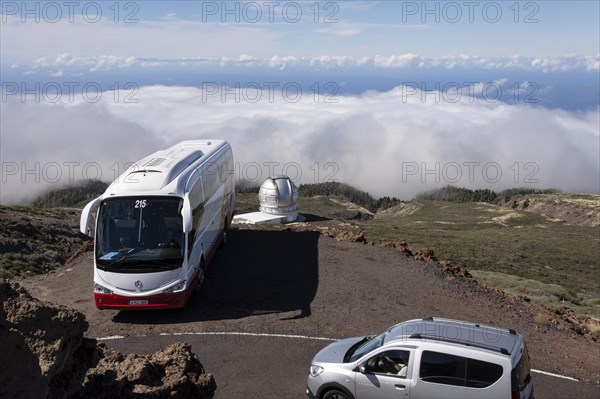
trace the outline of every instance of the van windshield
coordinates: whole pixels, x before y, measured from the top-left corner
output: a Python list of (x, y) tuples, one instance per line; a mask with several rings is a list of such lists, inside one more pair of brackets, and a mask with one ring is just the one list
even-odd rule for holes
[(383, 343), (388, 331), (386, 331), (374, 337), (366, 340), (360, 341), (364, 343), (356, 348), (351, 348), (345, 356), (348, 362), (353, 362), (357, 360), (366, 354), (380, 347)]
[(133, 273), (154, 272), (174, 269), (182, 266), (184, 253), (184, 237), (181, 210), (183, 202), (181, 198), (167, 197), (127, 197), (106, 199), (100, 204), (96, 234), (96, 264), (99, 269), (112, 272)]

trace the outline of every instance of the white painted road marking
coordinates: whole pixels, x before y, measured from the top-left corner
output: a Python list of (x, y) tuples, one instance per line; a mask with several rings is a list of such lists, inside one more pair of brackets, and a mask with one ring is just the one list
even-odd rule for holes
[[(243, 332), (181, 332), (179, 333), (160, 333), (159, 336), (183, 336), (187, 335), (198, 336), (216, 336), (220, 335), (231, 336), (247, 336), (264, 337), (287, 338), (326, 341), (336, 341), (339, 339), (323, 337), (314, 337), (302, 335), (282, 334), (257, 333)], [(568, 380), (576, 382), (580, 382), (578, 379), (571, 377), (535, 369), (531, 369), (532, 372), (549, 376)], [(128, 337), (117, 335), (112, 336), (96, 338), (96, 340), (100, 341), (117, 340), (127, 338), (141, 338), (150, 337), (146, 335), (128, 336)]]
[[(96, 338), (97, 341), (99, 341), (114, 340), (126, 338), (125, 336), (115, 335), (113, 336), (112, 336)], [(146, 337), (144, 336), (138, 336), (141, 337)]]
[(165, 336), (195, 335), (221, 335), (244, 336), (271, 337), (291, 338), (312, 340), (331, 341), (336, 341), (339, 339), (320, 337), (315, 337), (300, 335), (277, 334), (261, 333), (237, 332), (185, 332), (183, 333), (161, 333), (158, 335)]
[[(302, 335), (280, 334), (259, 333), (239, 332), (182, 332), (180, 333), (160, 333), (159, 336), (179, 336), (192, 335), (201, 336), (218, 335), (241, 336), (271, 337), (290, 338), (312, 340), (329, 341), (333, 342), (339, 340), (335, 338), (317, 337), (306, 336)], [(102, 341), (115, 340), (127, 338), (142, 338), (149, 337), (149, 335), (135, 335), (127, 336), (116, 335), (112, 336), (94, 338), (98, 341)]]
[(560, 378), (572, 381), (579, 382), (579, 380), (575, 378), (557, 374), (539, 370), (533, 369), (531, 369), (532, 372), (541, 374), (558, 378)]

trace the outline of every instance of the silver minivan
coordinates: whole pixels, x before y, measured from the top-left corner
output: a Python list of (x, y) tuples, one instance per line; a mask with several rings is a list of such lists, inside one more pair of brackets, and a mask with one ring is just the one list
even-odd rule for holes
[(312, 399), (338, 399), (395, 398), (426, 399), (438, 398), (459, 399), (480, 398), (533, 399), (533, 386), (530, 370), (530, 363), (524, 337), (512, 330), (463, 321), (429, 317), (424, 319), (407, 321), (396, 325), (376, 336), (350, 338), (334, 342), (323, 349), (312, 360), (308, 377), (306, 394)]

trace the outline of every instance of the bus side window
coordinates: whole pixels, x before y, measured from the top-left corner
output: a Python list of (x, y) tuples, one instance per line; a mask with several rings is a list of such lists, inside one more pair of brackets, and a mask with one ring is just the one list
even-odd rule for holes
[(187, 234), (188, 242), (188, 260), (191, 255), (194, 241), (195, 230), (193, 229)]
[(209, 199), (215, 194), (219, 187), (219, 178), (218, 167), (217, 163), (210, 163), (204, 171), (202, 175), (202, 182), (204, 190), (205, 199)]

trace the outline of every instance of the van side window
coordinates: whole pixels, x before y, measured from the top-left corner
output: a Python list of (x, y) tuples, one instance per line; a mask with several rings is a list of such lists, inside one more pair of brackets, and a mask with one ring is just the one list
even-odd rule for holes
[(449, 354), (430, 351), (424, 351), (422, 355), (419, 374), (422, 381), (433, 383), (458, 386), (464, 386), (474, 388), (484, 388), (489, 386), (496, 382), (503, 374), (503, 369), (501, 365), (496, 364)]
[(465, 385), (465, 378), (466, 358), (442, 353), (428, 351), (424, 351), (422, 355), (419, 375), (423, 381), (441, 384), (461, 386)]
[(484, 388), (491, 385), (501, 378), (503, 371), (502, 366), (492, 363), (467, 358), (466, 385), (467, 387), (478, 388)]

